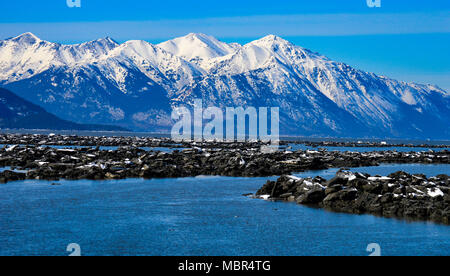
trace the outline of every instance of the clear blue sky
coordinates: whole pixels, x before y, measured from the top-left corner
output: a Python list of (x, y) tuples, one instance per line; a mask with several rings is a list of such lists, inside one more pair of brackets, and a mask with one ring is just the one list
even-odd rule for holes
[(213, 35), (227, 42), (245, 43), (268, 34), (275, 34), (283, 37), (296, 44), (324, 54), (336, 60), (345, 62), (355, 67), (402, 80), (436, 84), (450, 91), (450, 1), (446, 0), (425, 1), (421, 0), (381, 0), (382, 8), (369, 8), (364, 0), (281, 0), (277, 1), (253, 0), (201, 1), (197, 0), (185, 1), (175, 0), (165, 1), (143, 0), (81, 0), (82, 8), (68, 8), (65, 0), (22, 0), (20, 1), (3, 1), (0, 20), (0, 39), (18, 35), (24, 32), (31, 31), (43, 39), (64, 43), (77, 43), (102, 37), (109, 36), (120, 42), (132, 39), (144, 39), (154, 43), (192, 32), (201, 32)]

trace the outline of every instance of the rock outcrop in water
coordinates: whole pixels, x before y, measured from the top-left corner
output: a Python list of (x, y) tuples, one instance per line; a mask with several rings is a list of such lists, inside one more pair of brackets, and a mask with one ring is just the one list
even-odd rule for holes
[[(0, 135), (0, 143), (9, 144), (0, 149), (0, 167), (11, 167), (14, 171), (0, 172), (0, 181), (5, 182), (26, 179), (43, 179), (47, 180), (70, 179), (90, 179), (159, 178), (189, 177), (203, 175), (213, 175), (243, 177), (257, 177), (290, 174), (307, 170), (317, 170), (331, 168), (376, 166), (382, 163), (403, 163), (450, 164), (450, 151), (399, 152), (393, 151), (371, 152), (343, 152), (322, 150), (312, 151), (308, 150), (292, 152), (284, 149), (276, 152), (266, 153), (260, 149), (265, 145), (257, 142), (249, 143), (225, 143), (211, 142), (203, 143), (189, 142), (177, 143), (168, 139), (129, 137), (90, 137), (46, 135)], [(172, 147), (173, 152), (161, 152), (151, 147)], [(101, 149), (97, 146), (117, 146), (117, 148)], [(73, 148), (64, 148), (64, 145), (78, 146)], [(47, 145), (58, 145), (53, 147)]]
[(428, 178), (424, 175), (418, 174), (412, 175), (401, 171), (393, 173), (386, 177), (350, 172), (346, 170), (340, 170), (333, 179), (327, 180), (320, 177), (306, 179), (286, 175), (282, 176), (276, 181), (268, 181), (255, 195), (260, 198), (293, 202), (300, 204), (328, 209), (333, 211), (357, 214), (372, 214), (387, 217), (393, 217), (417, 220), (427, 220), (450, 225), (450, 188), (448, 175), (440, 175)]
[[(208, 142), (202, 143), (186, 141), (184, 142), (175, 142), (168, 138), (158, 138), (130, 136), (121, 137), (107, 136), (92, 136), (64, 135), (50, 134), (52, 135), (26, 134), (0, 133), (0, 144), (5, 144), (42, 145), (65, 146), (102, 146), (117, 147), (121, 146), (142, 147), (160, 147), (183, 148), (188, 148), (198, 146), (205, 148), (211, 148), (246, 149), (260, 147), (262, 143), (255, 143), (251, 142), (243, 143), (234, 143)], [(325, 147), (340, 147), (357, 148), (362, 147), (381, 148), (402, 148), (406, 147), (411, 148), (421, 148), (436, 149), (436, 151), (444, 150), (450, 147), (446, 144), (429, 144), (397, 143), (393, 144), (385, 142), (369, 142), (357, 141), (359, 142), (349, 141), (342, 142), (336, 141), (280, 141), (280, 147), (289, 149), (289, 144), (300, 144), (319, 149)]]
[[(400, 172), (385, 177), (368, 175), (341, 170), (334, 178), (328, 181), (319, 177), (312, 179), (300, 179), (289, 175), (296, 172), (332, 168), (374, 166), (384, 163), (450, 164), (450, 152), (446, 150), (440, 151), (403, 152), (391, 151), (363, 152), (315, 150), (288, 151), (284, 148), (276, 152), (268, 153), (261, 150), (264, 144), (256, 142), (249, 143), (187, 142), (178, 143), (166, 138), (113, 137), (93, 137), (46, 135), (22, 135), (2, 134), (0, 138), (0, 143), (6, 144), (0, 151), (0, 168), (11, 167), (0, 173), (0, 183), (29, 179), (56, 181), (62, 179), (76, 180), (81, 179), (97, 180), (135, 178), (168, 178), (213, 175), (241, 177), (254, 177), (282, 175), (277, 182), (268, 182), (256, 195), (276, 200), (296, 201), (300, 204), (317, 206), (337, 211), (361, 214), (368, 213), (392, 217), (406, 217), (415, 219), (428, 220), (449, 224), (450, 209), (449, 204), (449, 179), (446, 174), (427, 179), (424, 175), (412, 175)], [(151, 147), (171, 147), (173, 152), (161, 152)], [(118, 147), (105, 150), (98, 146)]]

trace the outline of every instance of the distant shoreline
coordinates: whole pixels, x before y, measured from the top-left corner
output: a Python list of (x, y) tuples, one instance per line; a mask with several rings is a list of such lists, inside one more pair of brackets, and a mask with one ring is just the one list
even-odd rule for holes
[[(441, 148), (450, 147), (450, 140), (443, 140), (439, 139), (435, 140), (391, 138), (357, 138), (335, 137), (313, 137), (282, 135), (280, 138), (282, 143), (292, 142), (299, 144), (309, 144), (316, 147), (325, 146), (334, 147), (332, 146), (347, 147), (430, 147)], [(102, 136), (113, 137), (136, 137), (159, 138), (171, 138), (170, 133), (162, 132), (115, 131), (104, 131), (100, 130), (96, 131), (64, 130), (36, 129), (0, 129), (0, 134), (41, 135), (47, 135), (51, 134), (64, 135), (89, 136), (96, 137)], [(386, 142), (386, 144), (381, 143)], [(330, 143), (326, 145), (325, 143)]]

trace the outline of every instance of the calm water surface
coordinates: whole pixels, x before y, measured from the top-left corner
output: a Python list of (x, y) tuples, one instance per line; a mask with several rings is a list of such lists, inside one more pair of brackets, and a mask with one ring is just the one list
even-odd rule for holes
[(445, 150), (450, 150), (450, 147), (436, 148), (415, 147), (315, 147), (307, 146), (303, 144), (288, 144), (287, 148), (291, 151), (304, 150), (309, 150), (316, 151), (321, 148), (328, 150), (326, 151), (353, 152), (363, 152), (386, 151), (409, 152), (415, 152), (432, 151), (439, 152)]
[[(192, 178), (151, 180), (133, 179), (114, 181), (59, 181), (60, 186), (53, 186), (48, 181), (24, 181), (0, 185), (0, 255), (68, 255), (66, 248), (69, 243), (79, 243), (83, 255), (368, 255), (366, 248), (369, 243), (380, 243), (383, 255), (450, 255), (450, 226), (382, 218), (366, 215), (361, 216), (334, 213), (287, 203), (277, 203), (243, 197), (243, 193), (255, 193), (269, 178), (196, 177)], [(381, 167), (371, 167), (355, 169), (362, 172), (386, 174), (400, 170), (425, 173), (429, 176), (450, 172), (450, 165), (385, 165)], [(300, 176), (321, 175), (327, 178), (333, 176), (336, 169), (298, 174)]]

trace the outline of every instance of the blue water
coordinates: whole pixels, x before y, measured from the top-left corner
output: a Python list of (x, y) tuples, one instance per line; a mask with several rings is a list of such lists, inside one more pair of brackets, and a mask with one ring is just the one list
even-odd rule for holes
[[(269, 178), (198, 177), (193, 178), (153, 180), (133, 179), (113, 181), (59, 181), (60, 186), (53, 186), (47, 181), (24, 181), (0, 185), (0, 255), (68, 255), (66, 248), (69, 243), (79, 243), (82, 255), (281, 255), (368, 255), (366, 248), (369, 243), (380, 243), (383, 255), (448, 255), (450, 251), (450, 226), (383, 218), (367, 215), (362, 216), (334, 213), (293, 204), (271, 202), (243, 197), (243, 193), (255, 193)], [(403, 170), (413, 173), (426, 171), (429, 176), (449, 172), (449, 165), (389, 165), (381, 168), (361, 168), (357, 171), (387, 174), (394, 171)], [(331, 170), (308, 173), (330, 177), (335, 173)]]
[(26, 173), (29, 171), (25, 170), (13, 169), (10, 167), (0, 167), (0, 173), (5, 171), (7, 170), (12, 171), (18, 173)]
[(442, 148), (435, 148), (413, 147), (328, 147), (330, 146), (324, 147), (317, 147), (307, 146), (303, 144), (288, 144), (288, 148), (290, 151), (307, 150), (317, 151), (319, 148), (323, 148), (328, 151), (351, 152), (363, 152), (386, 151), (409, 152), (414, 152), (433, 151), (437, 152), (445, 150), (450, 150), (450, 147)]
[[(182, 148), (162, 147), (139, 147), (139, 149), (147, 151), (158, 151), (168, 153), (170, 153), (177, 150), (181, 151), (188, 148)], [(98, 147), (96, 146), (77, 146), (57, 145), (43, 145), (39, 147), (46, 147), (58, 149), (75, 149), (90, 148), (94, 149)], [(99, 150), (103, 151), (107, 151), (111, 150), (114, 151), (120, 148), (117, 146), (99, 146)], [(7, 148), (13, 145), (9, 144), (6, 144), (4, 145), (0, 145), (0, 148), (4, 147)], [(21, 146), (28, 146), (26, 145), (18, 145)]]
[[(328, 150), (329, 151), (333, 151), (348, 152), (346, 151), (355, 152), (363, 152), (386, 151), (409, 152), (437, 151), (450, 150), (450, 148), (434, 148), (412, 147), (320, 147)], [(181, 148), (159, 147), (141, 147), (140, 149), (148, 151), (159, 151), (169, 153), (175, 150), (181, 151), (188, 148)], [(302, 144), (288, 144), (288, 150), (292, 151), (303, 150), (319, 150), (316, 148)], [(84, 146), (55, 146), (49, 145), (48, 147), (63, 149), (66, 148), (87, 148)], [(102, 150), (116, 150), (119, 148), (116, 146), (100, 146), (99, 149)]]

